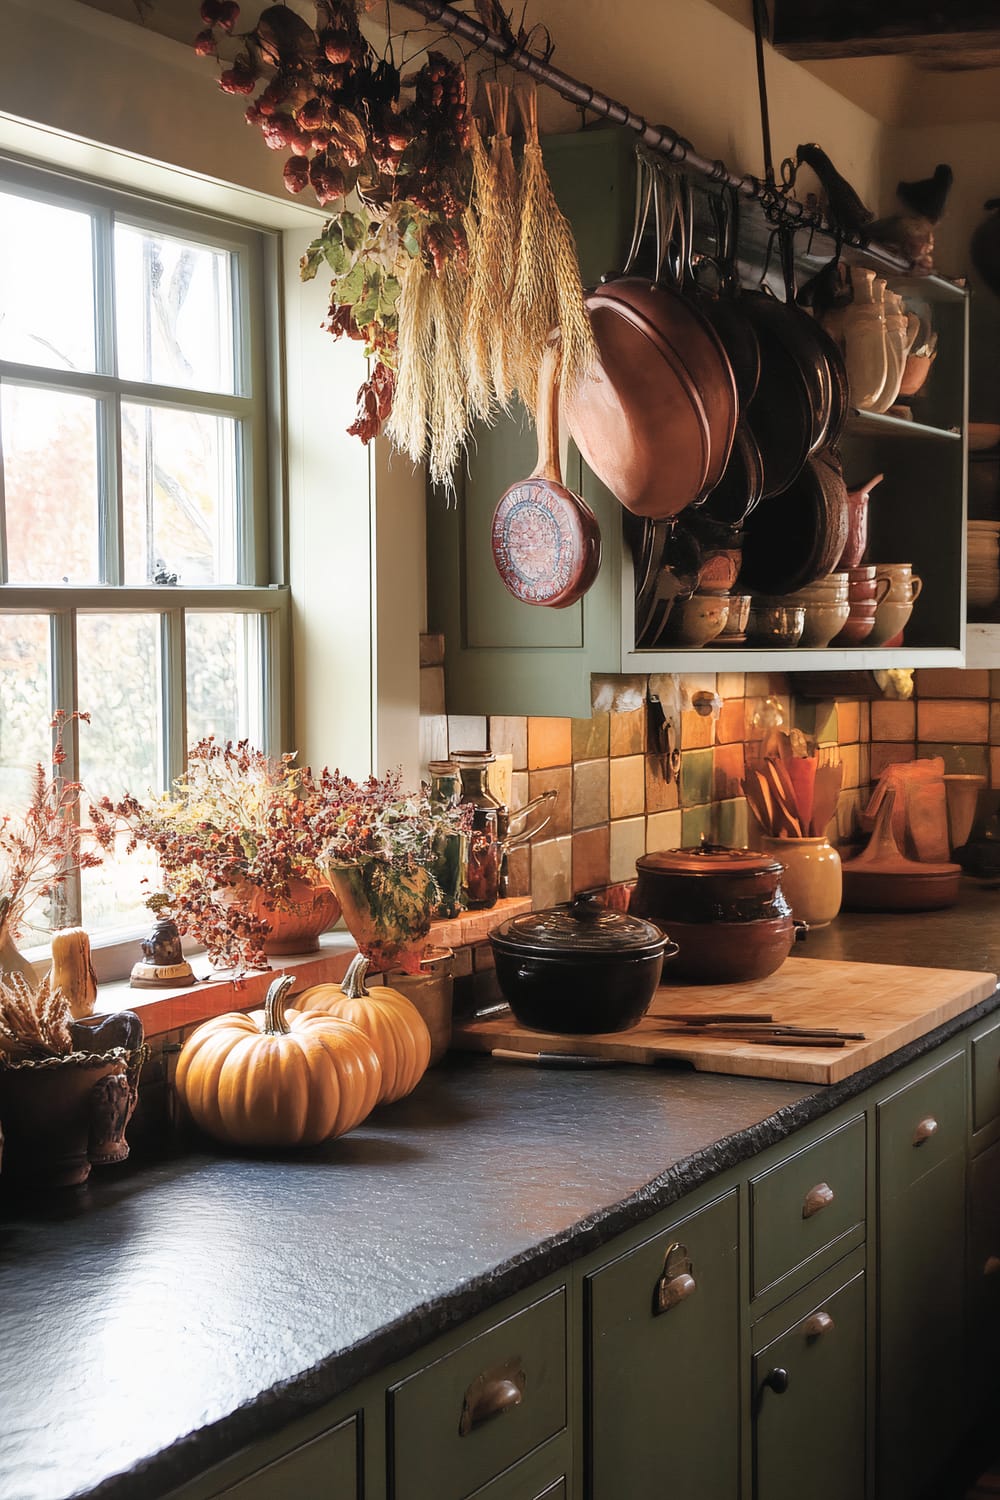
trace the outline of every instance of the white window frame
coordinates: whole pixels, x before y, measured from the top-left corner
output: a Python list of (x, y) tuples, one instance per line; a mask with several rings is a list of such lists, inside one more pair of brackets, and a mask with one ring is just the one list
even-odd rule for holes
[[(98, 436), (100, 585), (29, 586), (8, 584), (3, 528), (0, 524), (0, 613), (45, 615), (49, 617), (52, 709), (87, 708), (76, 701), (76, 618), (82, 612), (158, 614), (161, 620), (161, 768), (165, 788), (185, 769), (187, 749), (185, 643), (185, 612), (219, 611), (257, 616), (254, 650), (260, 668), (261, 716), (250, 736), (273, 756), (287, 747), (292, 716), (283, 447), (284, 413), (279, 372), (282, 334), (278, 288), (280, 245), (275, 233), (106, 186), (0, 153), (0, 190), (92, 214), (96, 305), (96, 374), (0, 360), (0, 382), (89, 396), (99, 400)], [(121, 535), (120, 410), (123, 401), (224, 415), (239, 422), (238, 487), (247, 500), (237, 517), (237, 584), (223, 586), (125, 585)], [(112, 258), (115, 221), (230, 251), (233, 276), (231, 290), (235, 329), (235, 394), (223, 394), (124, 379), (117, 374), (114, 332)], [(101, 978), (128, 972), (137, 933), (134, 929), (98, 935)], [(68, 879), (63, 894), (63, 921), (68, 924), (80, 921), (79, 880)], [(73, 723), (65, 739), (67, 778), (78, 779), (78, 736)], [(3, 469), (0, 463), (0, 522), (3, 518)]]

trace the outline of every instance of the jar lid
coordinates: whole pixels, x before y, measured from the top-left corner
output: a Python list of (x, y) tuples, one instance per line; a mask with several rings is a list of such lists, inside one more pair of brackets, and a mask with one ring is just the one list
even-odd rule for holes
[(495, 762), (496, 756), (494, 752), (487, 750), (457, 750), (450, 753), (450, 760), (460, 767), (469, 767), (485, 765)]
[(490, 934), (491, 939), (520, 952), (540, 956), (550, 956), (586, 954), (594, 959), (650, 956), (662, 950), (669, 941), (654, 923), (601, 906), (593, 895), (581, 894), (571, 903), (510, 918)]
[(429, 775), (444, 775), (453, 774), (459, 769), (456, 761), (452, 759), (444, 759), (440, 760), (430, 760), (427, 765)]
[(704, 841), (699, 845), (688, 848), (658, 851), (641, 856), (635, 861), (638, 872), (687, 874), (697, 876), (717, 875), (721, 873), (748, 874), (781, 872), (784, 868), (780, 861), (761, 851), (733, 848)]

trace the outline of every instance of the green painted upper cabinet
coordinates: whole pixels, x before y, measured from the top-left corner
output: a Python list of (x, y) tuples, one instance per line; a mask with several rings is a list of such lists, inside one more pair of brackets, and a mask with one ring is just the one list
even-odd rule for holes
[[(434, 491), (428, 501), (428, 628), (445, 633), (447, 692), (451, 712), (475, 713), (590, 716), (592, 672), (621, 672), (621, 506), (588, 470), (570, 442), (563, 478), (568, 487), (588, 500), (601, 526), (603, 557), (597, 580), (583, 600), (562, 610), (526, 605), (507, 593), (493, 563), (490, 540), (493, 511), (508, 485), (531, 474), (538, 460), (534, 428), (518, 404), (511, 416), (500, 415), (494, 427), (476, 426), (462, 474), (457, 477), (458, 505)], [(602, 130), (548, 138), (543, 151), (554, 191), (575, 232), (585, 284), (596, 284), (604, 273), (621, 268), (630, 240), (634, 206), (634, 139), (627, 131)]]

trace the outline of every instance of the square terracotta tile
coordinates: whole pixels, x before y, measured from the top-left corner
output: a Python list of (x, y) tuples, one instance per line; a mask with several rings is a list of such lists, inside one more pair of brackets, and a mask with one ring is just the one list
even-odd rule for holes
[(527, 718), (522, 716), (490, 716), (489, 721), (489, 743), (492, 750), (498, 753), (507, 753), (512, 756), (514, 771), (527, 769)]
[(610, 826), (610, 881), (631, 881), (636, 875), (636, 860), (645, 853), (646, 821), (642, 816), (611, 821)]
[(716, 690), (720, 698), (724, 701), (736, 698), (742, 698), (745, 693), (745, 686), (746, 674), (741, 672), (734, 673), (719, 673), (717, 677)]
[(420, 667), (419, 674), (419, 703), (421, 715), (442, 715), (446, 713), (444, 669), (440, 666)]
[(855, 744), (843, 744), (841, 748), (841, 763), (843, 770), (842, 788), (857, 788), (860, 784), (860, 761), (859, 746)]
[(681, 847), (682, 826), (680, 809), (661, 812), (646, 817), (646, 851), (650, 852)]
[(742, 697), (735, 697), (724, 700), (715, 728), (716, 744), (744, 744), (746, 736), (746, 703)]
[(902, 741), (915, 739), (916, 731), (916, 703), (912, 700), (877, 700), (871, 703), (871, 739), (876, 740), (891, 740)]
[(825, 833), (839, 844), (855, 840), (861, 830), (861, 814), (867, 800), (856, 788), (840, 793), (834, 815)]
[(712, 794), (717, 801), (727, 798), (742, 797), (742, 781), (745, 769), (744, 756), (744, 748), (742, 744), (717, 745), (713, 752), (713, 764), (714, 768)]
[(568, 765), (572, 762), (572, 720), (568, 718), (542, 717), (532, 717), (527, 720), (527, 761), (529, 770)]
[(1000, 748), (992, 747), (990, 750), (990, 780), (989, 784), (992, 789), (1000, 789)]
[(612, 757), (642, 753), (645, 749), (646, 715), (645, 706), (632, 711), (618, 712), (612, 711), (610, 715), (610, 753)]
[(919, 741), (950, 743), (987, 743), (989, 734), (989, 703), (984, 700), (954, 699), (948, 700), (922, 699), (917, 701), (917, 736)]
[(609, 752), (610, 718), (609, 713), (598, 713), (587, 719), (574, 718), (571, 722), (572, 761), (589, 760), (607, 756)]
[(818, 743), (833, 744), (838, 743), (839, 731), (839, 720), (836, 705), (832, 702), (822, 701), (814, 704), (813, 724), (809, 727), (801, 725)]
[(711, 714), (702, 715), (692, 709), (682, 710), (681, 719), (680, 745), (683, 750), (692, 750), (710, 748), (715, 742), (715, 722)]
[(990, 705), (989, 732), (989, 742), (992, 744), (1000, 744), (1000, 702), (996, 701), (992, 701)]
[(871, 738), (871, 703), (866, 701), (858, 703), (859, 715), (859, 737), (861, 742), (865, 742)]
[(860, 735), (860, 721), (859, 704), (855, 701), (849, 701), (840, 700), (836, 704), (838, 739), (841, 745), (857, 742)]
[(529, 845), (508, 851), (508, 894), (512, 896), (525, 896), (531, 894), (531, 849)]
[(569, 766), (528, 772), (528, 800), (532, 800), (547, 790), (554, 789), (558, 794), (550, 810), (550, 821), (545, 830), (546, 838), (551, 839), (570, 834), (572, 830), (573, 807), (572, 770)]
[(574, 892), (608, 885), (610, 877), (610, 841), (609, 824), (574, 833), (572, 843), (572, 879)]
[(920, 668), (916, 674), (916, 691), (919, 698), (987, 698), (990, 694), (990, 672), (985, 669), (940, 669)]
[(647, 814), (655, 814), (676, 809), (679, 805), (679, 785), (675, 776), (668, 779), (667, 768), (663, 757), (648, 754), (644, 757), (645, 767), (645, 807)]
[(867, 741), (859, 745), (859, 787), (865, 789), (869, 787), (871, 782), (871, 744)]
[(642, 755), (614, 758), (610, 763), (610, 815), (612, 819), (626, 818), (642, 814), (645, 810), (645, 760)]
[(532, 848), (531, 872), (532, 884), (531, 892), (533, 905), (537, 909), (546, 908), (569, 900), (572, 895), (572, 838), (567, 836), (537, 843)]
[(915, 745), (897, 742), (885, 742), (873, 740), (871, 744), (871, 761), (870, 774), (872, 783), (877, 782), (883, 771), (888, 765), (910, 762), (916, 758)]
[(990, 694), (991, 698), (1000, 698), (1000, 670), (994, 669), (990, 671)]
[(573, 768), (573, 829), (589, 828), (607, 823), (609, 815), (609, 761), (604, 759), (576, 763)]
[(466, 750), (483, 750), (487, 748), (487, 720), (485, 716), (464, 716), (448, 715), (448, 738), (449, 754)]
[(439, 633), (422, 633), (419, 638), (419, 664), (421, 668), (428, 667), (439, 667), (444, 665), (445, 642), (444, 635)]
[(527, 771), (513, 771), (511, 778), (511, 795), (510, 808), (513, 810), (525, 806), (529, 799), (529, 777)]

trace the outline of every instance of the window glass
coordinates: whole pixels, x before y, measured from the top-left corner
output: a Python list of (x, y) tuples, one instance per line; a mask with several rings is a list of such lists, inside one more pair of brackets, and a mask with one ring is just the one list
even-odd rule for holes
[[(0, 192), (0, 359), (70, 371), (95, 371), (95, 313), (92, 217), (89, 213)], [(59, 268), (54, 281), (53, 267)]]
[(120, 223), (115, 226), (115, 285), (119, 376), (125, 379), (227, 393), (235, 393), (233, 307), (231, 291), (232, 255), (228, 252)]
[[(0, 614), (0, 814), (7, 814), (19, 821), (30, 800), (32, 779), (39, 764), (49, 773), (51, 763), (52, 738), (49, 726), (52, 715), (48, 616)], [(37, 901), (26, 914), (26, 927), (21, 946), (30, 946), (43, 930), (51, 930), (54, 915), (47, 900)]]
[(261, 699), (260, 618), (256, 615), (188, 611), (186, 618), (187, 725), (189, 744), (211, 735), (221, 742), (250, 738), (256, 745), (262, 742), (259, 707)]
[(237, 583), (237, 470), (236, 451), (238, 424), (227, 417), (122, 402), (122, 453), (126, 583), (140, 584), (154, 581), (164, 571), (182, 585), (229, 584)]
[(2, 442), (8, 571), (8, 582), (22, 584), (93, 584), (99, 582), (97, 403), (89, 397), (6, 383), (0, 390), (0, 438)]

